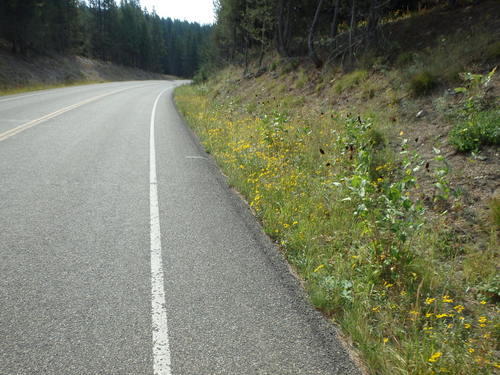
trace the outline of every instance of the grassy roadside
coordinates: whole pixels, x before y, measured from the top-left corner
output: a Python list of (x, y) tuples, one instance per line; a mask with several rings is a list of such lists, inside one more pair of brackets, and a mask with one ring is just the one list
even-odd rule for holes
[(65, 83), (49, 84), (35, 84), (17, 87), (8, 88), (0, 89), (0, 96), (11, 95), (35, 91), (58, 88), (86, 85), (96, 84), (108, 82), (103, 80), (99, 81), (78, 81)]
[[(431, 85), (444, 85), (425, 75), (414, 74), (415, 66), (435, 67), (444, 62), (431, 60), (422, 66), (422, 59), (440, 59), (426, 50), (425, 55), (415, 56), (416, 62), (403, 68), (359, 70), (346, 74), (336, 71), (312, 73), (301, 67), (292, 71), (285, 67), (251, 80), (241, 80), (241, 70), (229, 67), (205, 84), (180, 87), (176, 92), (176, 103), (208, 151), (214, 156), (229, 181), (250, 203), (268, 235), (274, 239), (305, 283), (313, 304), (343, 329), (361, 353), (364, 361), (372, 374), (492, 374), (500, 368), (497, 343), (500, 337), (498, 306), (500, 288), (497, 274), (500, 198), (485, 197), (488, 215), (479, 216), (474, 226), (466, 224), (468, 200), (455, 182), (474, 178), (465, 176), (463, 170), (478, 168), (483, 174), (498, 167), (494, 156), (499, 143), (498, 104), (487, 107), (484, 92), (498, 89), (498, 80), (492, 90), (483, 90), (489, 75), (464, 75), (460, 97), (432, 93)], [(497, 145), (483, 151), (494, 162), (480, 164), (474, 153), (489, 144)], [(453, 151), (461, 145), (473, 151), (472, 157)], [(455, 73), (449, 81), (459, 86)], [(441, 57), (450, 55), (442, 46)], [(479, 56), (479, 50), (464, 56)], [(481, 45), (472, 39), (469, 46)], [(464, 66), (463, 59), (453, 62)]]
[[(229, 67), (205, 83), (178, 88), (174, 99), (208, 152), (212, 154), (230, 182), (249, 202), (267, 234), (275, 241), (304, 282), (312, 303), (340, 327), (356, 346), (371, 374), (391, 375), (430, 374), (478, 375), (499, 373), (500, 321), (498, 311), (500, 296), (499, 260), (500, 204), (498, 147), (500, 143), (500, 77), (494, 72), (500, 61), (500, 50), (491, 16), (499, 5), (485, 2), (483, 7), (467, 7), (459, 13), (422, 13), (394, 23), (393, 35), (402, 35), (400, 46), (406, 46), (408, 35), (418, 36), (420, 47), (409, 50), (394, 45), (390, 56), (361, 56), (357, 70), (346, 73), (328, 65), (320, 72), (294, 59), (284, 61), (270, 57), (267, 73), (251, 79), (242, 79), (242, 69)], [(428, 31), (422, 41), (422, 24)]]
[(28, 58), (13, 54), (0, 47), (0, 96), (46, 89), (74, 86), (108, 82), (138, 80), (161, 79), (175, 79), (175, 77), (145, 71), (135, 68), (118, 65), (108, 62), (80, 56), (64, 55), (48, 55), (32, 56)]
[[(342, 327), (362, 353), (364, 360), (374, 374), (490, 374), (500, 367), (496, 361), (499, 324), (494, 295), (486, 292), (496, 284), (497, 226), (490, 226), (490, 239), (486, 247), (479, 250), (471, 244), (461, 244), (454, 241), (447, 214), (427, 215), (427, 209), (418, 196), (417, 170), (424, 167), (422, 160), (405, 146), (404, 131), (398, 141), (403, 146), (396, 152), (389, 149), (384, 135), (371, 119), (336, 111), (317, 113), (300, 97), (275, 98), (272, 94), (254, 101), (219, 94), (224, 78), (206, 85), (181, 87), (176, 91), (176, 102), (208, 151), (213, 155), (233, 186), (243, 194), (255, 211), (265, 230), (283, 249), (287, 258), (305, 281), (312, 303)], [(258, 102), (268, 101), (266, 113), (256, 113)], [(432, 174), (444, 184), (446, 178), (440, 176), (439, 162)], [(257, 91), (246, 92), (245, 98), (255, 97)]]

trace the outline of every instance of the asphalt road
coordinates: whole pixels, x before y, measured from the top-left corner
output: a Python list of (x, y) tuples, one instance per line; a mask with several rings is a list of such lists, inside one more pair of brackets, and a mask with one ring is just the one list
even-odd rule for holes
[(202, 150), (177, 113), (171, 99), (173, 87), (183, 82), (146, 81), (103, 84), (50, 90), (0, 98), (0, 374), (159, 374), (163, 375), (262, 374), (359, 374), (336, 338), (334, 329), (312, 308), (281, 257), (263, 233), (246, 206), (230, 190), (213, 162)]

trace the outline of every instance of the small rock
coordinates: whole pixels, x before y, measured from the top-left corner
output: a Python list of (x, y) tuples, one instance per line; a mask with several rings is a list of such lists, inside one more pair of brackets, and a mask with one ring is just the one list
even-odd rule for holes
[(421, 110), (416, 114), (416, 118), (420, 118), (426, 115), (426, 114), (425, 110)]

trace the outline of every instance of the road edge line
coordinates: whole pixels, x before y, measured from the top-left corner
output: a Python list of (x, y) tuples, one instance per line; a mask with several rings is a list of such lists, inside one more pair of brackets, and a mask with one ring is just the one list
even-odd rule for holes
[(158, 95), (154, 103), (151, 115), (150, 126), (150, 241), (151, 263), (151, 286), (152, 312), (153, 358), (154, 375), (171, 375), (171, 362), (167, 320), (166, 304), (164, 286), (164, 280), (162, 256), (161, 237), (159, 214), (156, 162), (155, 137), (155, 118), (157, 105), (161, 96), (170, 88), (167, 88)]

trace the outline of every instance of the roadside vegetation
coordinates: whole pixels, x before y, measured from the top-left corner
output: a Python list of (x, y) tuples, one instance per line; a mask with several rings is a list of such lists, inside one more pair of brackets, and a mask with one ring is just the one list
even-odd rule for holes
[[(499, 182), (500, 106), (498, 100), (500, 81), (496, 70), (500, 57), (495, 34), (486, 28), (471, 35), (470, 30), (440, 29), (440, 34), (415, 50), (401, 50), (389, 59), (371, 54), (359, 55), (357, 64), (346, 70), (331, 64), (315, 70), (310, 59), (287, 59), (270, 53), (260, 62), (229, 66), (206, 81), (177, 89), (175, 101), (209, 153), (215, 158), (229, 181), (245, 197), (267, 234), (274, 240), (303, 281), (313, 304), (339, 326), (355, 347), (371, 374), (494, 374), (500, 370), (499, 352), (500, 326), (497, 306), (500, 300), (499, 255), (500, 205)], [(431, 10), (404, 16), (393, 22), (409, 32), (416, 17), (422, 22), (437, 16)], [(471, 27), (484, 24), (489, 14), (463, 12)], [(247, 75), (252, 68), (260, 74)]]
[(58, 55), (48, 56), (40, 56), (27, 59), (0, 51), (0, 95), (6, 95), (53, 88), (91, 84), (113, 81), (160, 79), (173, 79), (174, 77), (162, 74), (149, 72), (139, 69), (82, 57)]

